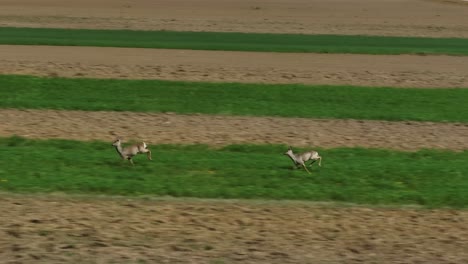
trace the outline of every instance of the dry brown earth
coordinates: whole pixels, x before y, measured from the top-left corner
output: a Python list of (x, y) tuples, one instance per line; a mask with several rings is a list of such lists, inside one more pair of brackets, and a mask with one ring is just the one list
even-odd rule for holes
[(0, 198), (2, 213), (0, 217), (0, 263), (214, 263), (384, 263), (468, 263), (468, 211), (434, 210), (348, 207), (300, 202), (220, 201), (169, 199), (147, 200), (116, 198), (45, 196), (15, 196), (2, 194)]
[(0, 136), (10, 136), (14, 134), (30, 138), (61, 138), (79, 140), (102, 140), (113, 141), (117, 135), (127, 140), (144, 140), (149, 143), (156, 144), (168, 143), (179, 144), (206, 144), (215, 146), (239, 143), (256, 143), (287, 144), (295, 146), (328, 148), (345, 146), (352, 147), (358, 146), (362, 147), (383, 148), (401, 150), (417, 150), (423, 148), (462, 150), (468, 149), (468, 124), (419, 122), (399, 122), (377, 121), (343, 120), (322, 120), (299, 118), (257, 117), (213, 116), (209, 115), (186, 115), (164, 114), (121, 112), (96, 112), (41, 110), (0, 110)]
[(3, 0), (0, 4), (0, 26), (45, 27), (78, 28), (119, 28), (157, 30), (198, 31), (222, 31), (255, 32), (324, 34), (356, 34), (447, 37), (468, 37), (468, 6), (464, 1), (450, 0), (377, 0), (287, 0), (199, 0), (195, 1), (187, 0), (82, 0), (78, 1), (68, 0)]
[(300, 54), (208, 51), (149, 49), (78, 47), (25, 46), (16, 46), (0, 45), (0, 68), (2, 74), (23, 74), (45, 76), (147, 79), (157, 79), (199, 81), (277, 83), (295, 83), (316, 84), (382, 86), (423, 88), (428, 87), (440, 88), (455, 87), (468, 87), (468, 56), (461, 57), (449, 56), (425, 56), (405, 55), (397, 56), (334, 54)]

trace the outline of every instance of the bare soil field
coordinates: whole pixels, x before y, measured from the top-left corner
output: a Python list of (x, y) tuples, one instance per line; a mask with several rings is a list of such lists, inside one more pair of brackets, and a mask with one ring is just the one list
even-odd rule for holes
[(373, 55), (335, 54), (305, 54), (250, 52), (237, 52), (149, 49), (81, 47), (24, 46), (0, 45), (0, 73), (5, 74), (23, 74), (44, 76), (111, 78), (183, 80), (190, 81), (242, 82), (265, 83), (291, 83), (345, 85), (382, 86), (423, 88), (447, 88), (468, 87), (468, 56), (461, 56)]
[(141, 140), (153, 144), (192, 144), (197, 143), (217, 146), (240, 143), (256, 143), (287, 144), (296, 146), (329, 148), (334, 147), (361, 147), (382, 148), (413, 151), (423, 148), (429, 148), (459, 150), (468, 149), (468, 124), (419, 122), (399, 122), (348, 120), (319, 120), (300, 118), (258, 117), (214, 116), (210, 115), (185, 115), (121, 112), (100, 112), (40, 110), (13, 110), (5, 109), (0, 111), (0, 136), (10, 136), (14, 134), (30, 138), (59, 138), (79, 140), (102, 140), (113, 141), (117, 135), (126, 140)]
[(369, 0), (291, 0), (287, 1), (281, 0), (199, 0), (195, 2), (188, 0), (101, 0), (97, 1), (91, 0), (74, 1), (70, 0), (3, 0), (0, 6), (0, 26), (38, 27), (128, 29), (195, 31), (219, 31), (323, 34), (383, 35), (449, 37), (468, 37), (468, 6), (465, 1), (449, 0), (381, 0), (377, 1)]
[(2, 212), (0, 219), (0, 263), (232, 263), (455, 263), (468, 263), (468, 211), (379, 208), (369, 208), (300, 202), (276, 202), (256, 201), (176, 199), (135, 199), (63, 196), (40, 196), (1, 194), (0, 201)]

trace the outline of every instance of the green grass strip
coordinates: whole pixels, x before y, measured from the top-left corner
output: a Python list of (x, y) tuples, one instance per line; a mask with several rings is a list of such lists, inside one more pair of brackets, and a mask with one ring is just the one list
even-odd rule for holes
[(281, 34), (237, 33), (205, 32), (144, 31), (118, 30), (61, 29), (39, 28), (22, 28), (0, 27), (0, 44), (23, 45), (91, 46), (106, 47), (164, 48), (171, 49), (214, 50), (241, 51), (284, 52), (342, 53), (371, 54), (435, 54), (468, 55), (468, 39), (454, 38), (391, 37), (375, 36), (323, 35)]
[(45, 78), (25, 76), (0, 75), (0, 108), (23, 108), (38, 109), (43, 108), (54, 109), (100, 111), (172, 112), (186, 114), (195, 113), (227, 115), (273, 116), (315, 118), (363, 119), (374, 120), (406, 120), (448, 122), (468, 122), (468, 89), (403, 89), (341, 86), (276, 85), (264, 84), (215, 83), (144, 80), (120, 80)]
[(321, 168), (314, 164), (310, 175), (301, 169), (293, 170), (291, 161), (283, 154), (287, 146), (269, 145), (232, 145), (217, 150), (201, 145), (184, 146), (172, 145), (152, 145), (153, 161), (149, 161), (142, 155), (135, 157), (135, 167), (121, 160), (109, 142), (85, 142), (62, 140), (28, 140), (18, 137), (0, 138), (0, 190), (15, 192), (57, 192), (91, 194), (126, 195), (169, 195), (179, 197), (289, 199), (299, 200), (336, 201), (370, 204), (418, 204), (431, 207), (449, 206), (458, 207), (468, 207), (468, 150), (462, 153), (427, 150), (411, 153), (373, 149), (343, 148), (320, 150), (323, 160)]

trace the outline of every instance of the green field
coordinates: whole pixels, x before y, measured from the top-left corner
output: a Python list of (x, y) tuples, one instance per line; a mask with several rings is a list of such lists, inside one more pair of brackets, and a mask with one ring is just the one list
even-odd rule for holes
[(142, 155), (135, 157), (135, 167), (121, 160), (109, 142), (86, 142), (59, 140), (28, 140), (16, 137), (0, 138), (0, 190), (18, 192), (57, 192), (93, 194), (130, 195), (163, 195), (214, 198), (246, 198), (291, 199), (322, 201), (341, 201), (370, 204), (418, 204), (431, 207), (445, 206), (464, 207), (468, 206), (468, 196), (466, 192), (468, 185), (468, 151), (460, 153), (425, 150), (413, 153), (371, 149), (343, 148), (319, 150), (323, 158), (322, 167), (312, 166), (310, 175), (303, 170), (293, 170), (291, 161), (283, 154), (287, 146), (267, 145), (232, 145), (217, 150), (201, 145), (182, 146), (172, 145), (152, 145), (153, 161), (149, 161)]
[(0, 44), (21, 45), (45, 45), (78, 46), (121, 47), (154, 48), (179, 49), (210, 50), (248, 51), (275, 52), (298, 52), (376, 54), (433, 54), (468, 55), (468, 39), (454, 38), (391, 37), (375, 36), (312, 35), (292, 34), (223, 33), (217, 32), (189, 32), (155, 31), (107, 30), (65, 29), (31, 28), (22, 28), (0, 27)]
[[(135, 158), (135, 167), (121, 160), (109, 142), (83, 142), (67, 140), (29, 140), (17, 137), (0, 138), (0, 190), (21, 193), (42, 193), (54, 192), (137, 196), (142, 195), (212, 198), (282, 199), (347, 202), (365, 204), (415, 204), (431, 207), (449, 207), (466, 208), (468, 204), (468, 151), (462, 152), (423, 150), (416, 152), (404, 152), (376, 149), (348, 148), (318, 149), (323, 157), (323, 167), (313, 166), (310, 175), (301, 169), (292, 170), (292, 162), (285, 156), (286, 146), (272, 145), (233, 145), (215, 149), (204, 145), (151, 145), (154, 161), (148, 161), (143, 154)], [(95, 111), (172, 112), (183, 114), (197, 113), (218, 115), (271, 116), (312, 118), (408, 121), (456, 122), (468, 123), (468, 89), (405, 89), (377, 87), (221, 83), (138, 80), (44, 78), (28, 76), (0, 75), (0, 108), (78, 110)], [(380, 54), (435, 54), (468, 55), (468, 39), (390, 37), (196, 32), (6, 28), (0, 28), (0, 44), (25, 45), (53, 45), (251, 51)]]
[(289, 117), (388, 120), (408, 120), (446, 122), (468, 122), (467, 104), (468, 100), (468, 89), (411, 89), (335, 86), (281, 85), (258, 84), (220, 83), (186, 82), (147, 80), (116, 80), (48, 78), (0, 75), (0, 108), (23, 108), (36, 109), (41, 108), (75, 110), (97, 110), (156, 112), (196, 113), (226, 115), (275, 116)]

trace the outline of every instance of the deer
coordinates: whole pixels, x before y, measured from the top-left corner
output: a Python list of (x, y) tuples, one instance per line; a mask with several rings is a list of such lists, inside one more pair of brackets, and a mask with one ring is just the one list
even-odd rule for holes
[(145, 142), (141, 142), (133, 145), (122, 148), (121, 142), (122, 144), (122, 142), (120, 138), (118, 138), (113, 142), (112, 146), (116, 147), (117, 152), (122, 159), (125, 160), (125, 159), (130, 161), (129, 162), (133, 165), (134, 165), (132, 158), (136, 155), (142, 153), (140, 154), (146, 153), (147, 155), (148, 160), (152, 160), (151, 155), (151, 150), (147, 148), (147, 144)]
[(310, 166), (318, 160), (319, 162), (318, 166), (321, 166), (321, 162), (322, 158), (323, 157), (319, 156), (318, 152), (313, 150), (298, 154), (294, 154), (291, 147), (290, 145), (288, 151), (283, 154), (286, 155), (294, 162), (294, 164), (296, 167), (301, 165), (309, 174), (311, 174), (309, 170), (307, 168), (305, 164), (306, 161), (312, 160), (312, 163), (308, 166)]

